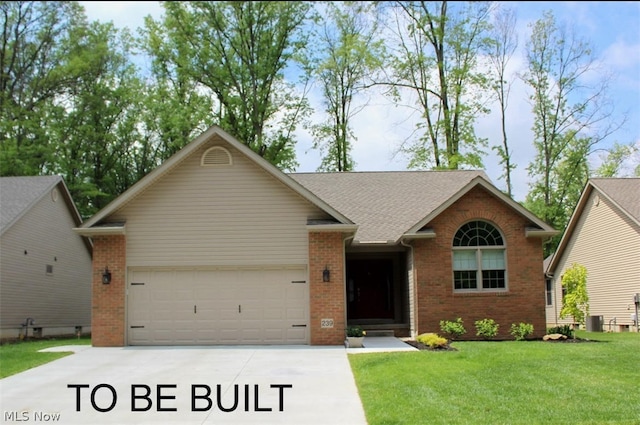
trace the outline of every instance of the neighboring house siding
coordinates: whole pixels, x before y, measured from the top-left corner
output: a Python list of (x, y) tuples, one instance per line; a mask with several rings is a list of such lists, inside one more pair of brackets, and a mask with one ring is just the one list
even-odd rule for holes
[(232, 155), (233, 165), (206, 167), (200, 165), (201, 155), (214, 144), (205, 145), (108, 219), (126, 221), (127, 249), (127, 266), (169, 266), (266, 265), (299, 265), (308, 263), (308, 233), (306, 229), (307, 218), (324, 218), (326, 215), (231, 147), (225, 146)]
[[(513, 209), (481, 187), (475, 187), (440, 214), (425, 227), (434, 229), (436, 238), (417, 240), (414, 245), (415, 268), (417, 273), (418, 321), (417, 333), (440, 332), (440, 320), (454, 321), (459, 317), (463, 319), (467, 332), (463, 338), (476, 338), (474, 322), (486, 318), (494, 319), (499, 325), (498, 339), (511, 339), (509, 330), (512, 323), (526, 322), (534, 326), (534, 337), (542, 337), (545, 332), (545, 282), (541, 272), (543, 261), (542, 243), (540, 238), (525, 238), (525, 228), (531, 224)], [(485, 220), (497, 227), (505, 239), (506, 253), (507, 291), (455, 293), (453, 287), (452, 252), (453, 237), (461, 225), (472, 220)]]
[[(632, 325), (630, 315), (634, 313), (633, 305), (633, 294), (640, 292), (640, 228), (595, 188), (590, 195), (555, 270), (554, 277), (554, 305), (547, 309), (547, 321), (554, 325), (553, 319), (558, 316), (557, 324), (574, 323), (572, 318), (560, 319), (559, 315), (562, 304), (562, 290), (561, 279), (563, 274), (574, 262), (586, 267), (590, 309), (589, 314), (595, 316), (604, 315), (604, 330), (609, 330), (609, 321), (615, 317), (617, 325)], [(597, 204), (593, 202), (596, 195), (600, 198)]]
[[(18, 337), (22, 325), (29, 316), (35, 320), (34, 327), (42, 328), (43, 335), (74, 332), (76, 326), (82, 326), (84, 331), (89, 330), (91, 319), (90, 309), (91, 297), (91, 257), (81, 237), (73, 233), (72, 229), (76, 225), (63, 199), (62, 195), (58, 193), (57, 200), (53, 200), (50, 194), (44, 196), (23, 216), (3, 233), (0, 245), (1, 270), (0, 319), (2, 330), (2, 337)], [(47, 273), (47, 265), (52, 266), (52, 273)]]

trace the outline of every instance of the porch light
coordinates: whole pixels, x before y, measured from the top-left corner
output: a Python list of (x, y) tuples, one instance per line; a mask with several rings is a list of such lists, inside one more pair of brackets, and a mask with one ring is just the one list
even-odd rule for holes
[(322, 276), (323, 282), (330, 282), (330, 271), (326, 265), (322, 273)]
[(102, 283), (105, 284), (110, 284), (111, 282), (111, 273), (108, 268), (109, 267), (105, 267), (105, 269), (102, 275)]

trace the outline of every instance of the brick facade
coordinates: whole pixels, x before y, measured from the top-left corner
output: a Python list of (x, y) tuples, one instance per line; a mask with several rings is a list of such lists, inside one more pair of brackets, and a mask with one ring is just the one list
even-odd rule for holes
[[(345, 338), (346, 314), (344, 255), (343, 234), (334, 232), (309, 232), (309, 238), (310, 314), (310, 345), (336, 345), (343, 344)], [(333, 328), (321, 328), (321, 319), (333, 319)], [(330, 271), (330, 282), (323, 282), (322, 273), (326, 266)]]
[[(435, 218), (427, 227), (433, 229), (437, 236), (433, 239), (416, 240), (414, 244), (414, 258), (417, 275), (417, 333), (440, 332), (439, 320), (455, 320), (458, 316), (463, 319), (466, 330), (465, 339), (477, 338), (474, 324), (476, 320), (491, 318), (499, 324), (499, 333), (496, 339), (513, 339), (509, 332), (512, 323), (524, 322), (534, 324), (534, 337), (542, 337), (546, 332), (545, 315), (545, 285), (542, 267), (543, 258), (542, 239), (533, 237), (525, 238), (525, 229), (530, 222), (481, 186), (476, 186)], [(453, 294), (452, 248), (453, 238), (460, 225), (473, 220), (485, 220), (495, 225), (505, 238), (507, 267), (507, 292)]]
[[(107, 236), (93, 236), (94, 245), (93, 252), (92, 279), (92, 345), (97, 347), (118, 346), (125, 346), (125, 304), (126, 272), (126, 237), (122, 235), (111, 235)], [(102, 275), (106, 266), (111, 273), (112, 279), (110, 284), (102, 284)]]

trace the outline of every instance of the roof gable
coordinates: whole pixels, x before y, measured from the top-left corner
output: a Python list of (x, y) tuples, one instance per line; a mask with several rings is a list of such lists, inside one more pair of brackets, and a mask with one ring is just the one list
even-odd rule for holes
[(607, 199), (632, 221), (640, 227), (640, 178), (593, 178), (587, 182), (566, 227), (557, 249), (552, 258), (546, 272), (553, 273), (559, 262), (569, 242), (573, 236), (574, 231), (583, 212), (587, 202), (594, 190), (601, 196)]
[(535, 224), (543, 231), (556, 233), (553, 229), (498, 190), (489, 182), (484, 172), (475, 170), (450, 170), (444, 171), (357, 172), (329, 173), (295, 173), (290, 175), (296, 180), (340, 211), (354, 220), (359, 227), (354, 239), (353, 244), (396, 244), (403, 237), (417, 234), (422, 227), (472, 188), (479, 184), (485, 187)]
[(533, 223), (535, 227), (527, 230), (527, 234), (532, 236), (537, 235), (545, 237), (557, 234), (558, 232), (550, 226), (514, 200), (499, 190), (483, 176), (479, 175), (471, 180), (463, 187), (451, 196), (437, 208), (409, 229), (407, 233), (416, 235), (418, 231), (476, 186), (481, 186), (518, 213)]
[(631, 219), (640, 225), (640, 178), (595, 178), (590, 180), (590, 184), (598, 189), (602, 196), (606, 197)]
[(339, 224), (354, 224), (345, 216), (292, 179), (276, 167), (257, 154), (247, 146), (237, 140), (217, 126), (212, 126), (154, 170), (141, 179), (122, 194), (88, 220), (78, 231), (83, 234), (118, 232), (124, 231), (122, 223), (112, 228), (100, 222), (149, 188), (156, 181), (164, 177), (172, 170), (197, 151), (205, 144), (210, 141), (216, 139), (228, 144), (255, 164), (306, 200), (336, 219)]
[(71, 198), (70, 194), (61, 176), (53, 175), (55, 176), (30, 176), (4, 177), (0, 178), (0, 233), (4, 233), (9, 228), (23, 216), (41, 199), (45, 196), (49, 195), (52, 189), (57, 186), (76, 224), (79, 225), (82, 221), (81, 217)]

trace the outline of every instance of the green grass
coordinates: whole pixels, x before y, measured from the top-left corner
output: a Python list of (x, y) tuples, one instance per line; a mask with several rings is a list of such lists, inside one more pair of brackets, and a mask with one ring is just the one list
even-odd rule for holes
[(578, 332), (578, 336), (598, 342), (582, 343), (557, 343), (536, 341), (468, 342), (453, 342), (457, 352), (434, 352), (430, 351), (389, 353), (350, 354), (349, 358), (369, 425), (428, 424), (453, 424), (563, 425), (640, 424), (640, 333), (596, 333)]
[(91, 341), (90, 337), (82, 337), (80, 338), (69, 338), (49, 339), (33, 340), (14, 342), (10, 342), (0, 345), (0, 378), (4, 378), (72, 354), (71, 352), (46, 352), (42, 353), (37, 351), (47, 348), (66, 345), (90, 345)]

